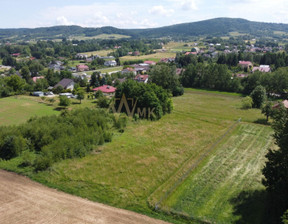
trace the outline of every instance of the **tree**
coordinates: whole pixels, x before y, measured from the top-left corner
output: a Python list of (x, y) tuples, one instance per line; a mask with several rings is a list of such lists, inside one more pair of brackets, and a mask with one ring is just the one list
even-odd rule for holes
[(161, 86), (165, 89), (170, 91), (173, 95), (174, 96), (183, 95), (184, 91), (183, 87), (180, 83), (178, 76), (176, 74), (176, 68), (177, 67), (164, 64), (154, 66), (150, 71), (149, 74), (149, 82), (155, 83), (156, 85)]
[(266, 91), (264, 87), (260, 85), (258, 86), (254, 89), (250, 95), (253, 101), (253, 107), (256, 108), (261, 108), (264, 103), (265, 103), (266, 99)]
[(273, 106), (272, 102), (267, 102), (263, 107), (261, 113), (265, 115), (266, 116), (266, 120), (268, 123), (269, 117), (273, 115)]
[(30, 71), (28, 66), (24, 66), (24, 68), (23, 66), (20, 72), (22, 76), (26, 81), (26, 82), (31, 78)]
[(246, 96), (246, 97), (242, 99), (242, 109), (248, 109), (252, 108), (253, 102), (252, 98), (250, 96)]
[(101, 86), (99, 85), (99, 81), (98, 76), (99, 78), (99, 73), (95, 72), (94, 72), (91, 77), (90, 84), (92, 87), (97, 87)]
[(66, 107), (70, 105), (71, 103), (70, 99), (65, 96), (60, 96), (60, 100), (59, 105), (62, 106)]
[(79, 88), (77, 89), (75, 94), (77, 95), (77, 99), (80, 100), (80, 104), (81, 104), (81, 100), (83, 100), (85, 96), (85, 93), (83, 89), (81, 88)]
[(274, 121), (272, 125), (275, 133), (274, 134), (275, 143), (279, 148), (274, 150), (270, 149), (266, 155), (267, 161), (262, 171), (265, 178), (262, 181), (268, 192), (270, 196), (270, 203), (272, 204), (273, 212), (272, 216), (277, 219), (272, 223), (276, 223), (280, 222), (280, 217), (288, 208), (288, 170), (288, 113), (286, 108), (282, 105), (276, 110), (275, 115), (273, 115)]
[(13, 75), (7, 78), (7, 85), (12, 88), (15, 93), (20, 93), (22, 91), (25, 84), (25, 80), (24, 80), (18, 76), (17, 75)]

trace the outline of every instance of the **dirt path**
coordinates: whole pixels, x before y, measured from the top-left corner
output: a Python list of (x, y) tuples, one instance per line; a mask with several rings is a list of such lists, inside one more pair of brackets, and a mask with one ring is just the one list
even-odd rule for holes
[(12, 224), (39, 223), (49, 223), (53, 224), (58, 223), (93, 223), (110, 224), (114, 223), (121, 224), (129, 224), (133, 223), (142, 224), (155, 223), (160, 224), (165, 222), (158, 220), (139, 214), (133, 212), (115, 208), (98, 203), (93, 202), (46, 187), (27, 178), (16, 174), (0, 170), (0, 224)]

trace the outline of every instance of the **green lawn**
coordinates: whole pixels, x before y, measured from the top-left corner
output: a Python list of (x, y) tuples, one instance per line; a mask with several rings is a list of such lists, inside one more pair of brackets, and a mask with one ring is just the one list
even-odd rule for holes
[(124, 133), (115, 135), (112, 142), (98, 148), (92, 154), (80, 159), (66, 160), (53, 165), (48, 171), (33, 173), (29, 170), (21, 170), (18, 166), (21, 162), (21, 158), (5, 162), (0, 162), (0, 167), (23, 173), (44, 184), (92, 200), (135, 211), (171, 221), (178, 222), (172, 217), (154, 212), (148, 207), (147, 202), (154, 202), (158, 200), (174, 181), (205, 153), (210, 146), (236, 121), (240, 118), (254, 127), (252, 123), (259, 119), (264, 119), (259, 110), (241, 110), (241, 97), (236, 94), (190, 89), (185, 89), (185, 95), (173, 99), (175, 110), (170, 114), (164, 116), (161, 120), (153, 122), (148, 121), (130, 122)]
[(54, 107), (41, 103), (41, 99), (36, 97), (20, 96), (13, 96), (15, 97), (1, 98), (0, 101), (0, 125), (16, 125), (24, 122), (33, 116), (42, 116), (55, 114), (59, 114), (59, 112), (55, 110), (54, 111)]
[[(272, 129), (269, 127), (245, 123), (241, 123), (236, 129), (230, 137), (226, 139), (225, 143), (216, 148), (206, 161), (196, 168), (181, 186), (176, 190), (168, 200), (163, 203), (167, 210), (172, 209), (175, 211), (185, 213), (197, 219), (204, 220), (213, 223), (234, 223), (242, 217), (234, 215), (234, 205), (233, 201), (241, 192), (253, 192), (264, 188), (261, 182), (261, 169), (264, 167), (265, 155), (273, 140), (272, 135)], [(261, 211), (259, 218), (256, 212), (252, 223), (261, 223)], [(258, 207), (264, 211), (264, 205)]]

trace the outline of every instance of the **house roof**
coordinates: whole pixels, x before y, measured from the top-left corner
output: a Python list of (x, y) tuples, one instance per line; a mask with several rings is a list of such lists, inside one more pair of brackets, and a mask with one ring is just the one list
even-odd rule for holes
[(239, 64), (242, 65), (249, 65), (253, 63), (249, 61), (248, 61), (239, 61)]
[(252, 71), (255, 72), (255, 71), (266, 72), (270, 72), (271, 71), (270, 67), (263, 67), (259, 66), (261, 67), (254, 67)]
[(41, 76), (37, 77), (33, 77), (32, 79), (34, 83), (36, 83), (38, 79), (44, 79), (44, 76)]
[(71, 79), (63, 78), (65, 79), (63, 79), (53, 87), (56, 88), (59, 86), (62, 86), (64, 88), (68, 87), (71, 83), (73, 83), (75, 82)]
[(104, 85), (93, 89), (93, 91), (100, 91), (104, 93), (113, 93), (115, 92), (117, 88), (116, 88), (112, 86), (106, 85)]
[(77, 65), (78, 70), (80, 68), (84, 69), (89, 68), (87, 65)]
[[(286, 100), (282, 101), (283, 104), (286, 109), (288, 109), (288, 100)], [(273, 108), (278, 108), (279, 107), (279, 103), (278, 103), (274, 105)]]
[(157, 62), (151, 61), (144, 61), (144, 64), (155, 65), (156, 63)]
[(149, 75), (137, 75), (135, 78), (135, 80), (140, 81), (144, 81), (148, 79), (149, 77)]

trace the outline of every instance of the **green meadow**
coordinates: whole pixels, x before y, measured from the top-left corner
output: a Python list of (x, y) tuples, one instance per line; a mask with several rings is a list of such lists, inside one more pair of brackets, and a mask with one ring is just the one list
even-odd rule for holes
[(1, 98), (0, 101), (0, 124), (1, 126), (6, 125), (15, 125), (20, 124), (24, 122), (30, 118), (34, 116), (43, 116), (48, 115), (59, 114), (59, 112), (53, 109), (55, 109), (55, 108), (43, 103), (40, 98), (25, 96), (15, 96), (13, 97)]
[[(0, 162), (0, 168), (16, 171), (48, 186), (95, 201), (131, 210), (176, 223), (182, 223), (187, 221), (165, 214), (166, 207), (191, 215), (195, 213), (198, 218), (207, 220), (236, 220), (240, 217), (231, 212), (233, 206), (229, 200), (245, 189), (250, 190), (247, 182), (236, 184), (229, 188), (230, 183), (243, 180), (252, 181), (255, 190), (264, 188), (259, 182), (261, 167), (263, 163), (263, 157), (267, 149), (267, 143), (272, 130), (268, 127), (255, 124), (265, 118), (257, 109), (245, 110), (240, 109), (242, 96), (237, 94), (193, 89), (185, 89), (185, 94), (180, 97), (173, 98), (174, 110), (171, 114), (165, 115), (161, 120), (152, 122), (144, 120), (138, 121), (130, 121), (124, 133), (114, 134), (113, 141), (97, 148), (89, 155), (80, 159), (65, 160), (55, 164), (46, 171), (36, 173), (29, 169), (24, 170), (19, 166), (22, 162), (21, 157), (7, 161)], [(150, 210), (181, 176), (203, 156), (205, 157), (182, 184), (161, 204), (164, 212)], [(239, 118), (243, 119), (224, 140), (220, 142), (216, 149), (207, 154), (208, 150)], [(217, 216), (213, 219), (214, 198), (219, 201), (223, 196), (223, 204), (219, 204), (219, 211), (227, 214)], [(195, 199), (193, 193), (198, 191), (202, 196)], [(253, 170), (253, 174), (246, 173), (249, 166)], [(204, 185), (208, 182), (207, 189), (202, 189)], [(208, 208), (204, 209), (206, 201)], [(256, 161), (255, 156), (261, 160)], [(85, 102), (89, 105), (96, 105)], [(195, 176), (199, 178), (199, 183)]]

